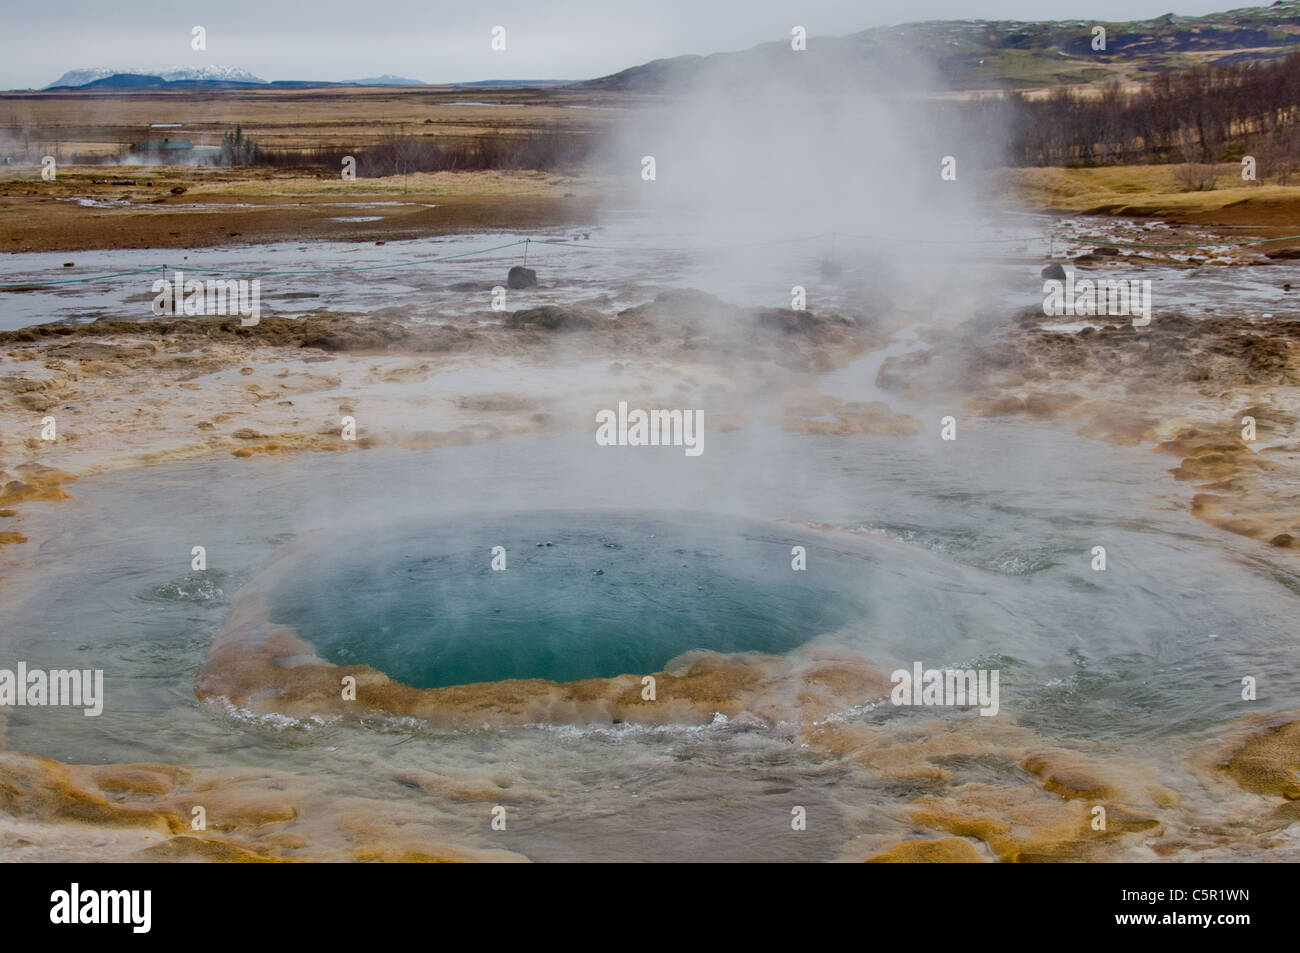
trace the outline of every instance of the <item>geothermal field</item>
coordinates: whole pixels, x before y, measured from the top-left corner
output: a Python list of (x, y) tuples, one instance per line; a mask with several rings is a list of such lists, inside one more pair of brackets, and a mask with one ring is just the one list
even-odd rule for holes
[[(480, 58), (443, 84), (305, 82), (337, 70), (247, 59), (280, 83), (219, 72), (69, 74), (52, 88), (0, 92), (0, 858), (7, 861), (1018, 862), (1262, 863), (1300, 861), (1300, 59), (1261, 49), (1259, 10), (1219, 14), (1213, 43), (1193, 16), (1115, 24), (1098, 50), (1093, 20), (1025, 24), (1002, 46), (992, 7), (897, 29), (892, 47), (844, 10), (825, 32), (787, 25), (709, 42), (727, 56), (663, 61), (612, 40), (614, 67), (525, 58), (527, 29), (466, 26)], [(211, 24), (195, 63), (243, 62)], [(1270, 8), (1278, 36), (1300, 38), (1300, 4)], [(191, 55), (188, 20), (173, 55)]]

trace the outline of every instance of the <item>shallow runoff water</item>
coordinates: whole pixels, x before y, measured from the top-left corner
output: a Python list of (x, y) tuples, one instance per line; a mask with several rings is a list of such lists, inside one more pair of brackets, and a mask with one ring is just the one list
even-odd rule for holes
[[(460, 234), (386, 243), (297, 242), (191, 250), (146, 249), (0, 254), (0, 286), (62, 281), (39, 290), (0, 293), (0, 331), (54, 321), (150, 319), (154, 281), (181, 270), (187, 280), (246, 277), (259, 279), (262, 314), (292, 316), (321, 308), (354, 315), (384, 311), (386, 317), (417, 323), (491, 309), (491, 291), (514, 265), (525, 264), (538, 272), (539, 286), (509, 298), (508, 308), (585, 304), (609, 310), (640, 304), (657, 288), (700, 288), (742, 306), (790, 307), (793, 285), (804, 287), (809, 310), (881, 311), (901, 307), (935, 317), (967, 317), (976, 312), (1042, 306), (1044, 295), (1038, 262), (1047, 256), (1090, 250), (1094, 242), (1070, 244), (1042, 236), (1097, 236), (1128, 243), (1196, 242), (1207, 237), (1158, 225), (1009, 214), (990, 222), (969, 222), (915, 241), (896, 239), (883, 228), (814, 235), (798, 228), (740, 238), (732, 233), (700, 233), (691, 222), (613, 214), (606, 224), (592, 227)], [(1176, 309), (1193, 316), (1300, 317), (1300, 281), (1300, 263), (1228, 269), (1218, 263), (1227, 247), (1168, 250), (1172, 264), (1108, 271), (1107, 276), (1151, 279), (1154, 316)], [(834, 262), (840, 270), (835, 277), (822, 274), (822, 262)], [(148, 272), (80, 281), (145, 268)]]

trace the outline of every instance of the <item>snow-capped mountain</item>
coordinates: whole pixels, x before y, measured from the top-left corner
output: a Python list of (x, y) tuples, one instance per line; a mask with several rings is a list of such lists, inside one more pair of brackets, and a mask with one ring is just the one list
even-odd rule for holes
[(217, 65), (175, 66), (168, 68), (127, 68), (93, 67), (67, 71), (47, 88), (63, 86), (81, 86), (119, 74), (129, 74), (157, 76), (167, 81), (197, 81), (263, 84), (268, 82), (243, 69)]
[(381, 76), (346, 81), (354, 85), (379, 86), (422, 86), (427, 85), (424, 81), (390, 74), (385, 74)]

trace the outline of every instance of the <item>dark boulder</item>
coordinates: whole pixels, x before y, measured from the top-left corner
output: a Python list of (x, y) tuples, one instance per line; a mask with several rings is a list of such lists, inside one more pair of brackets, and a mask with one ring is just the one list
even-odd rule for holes
[(537, 284), (536, 271), (522, 266), (514, 266), (509, 270), (507, 284), (510, 289), (522, 289), (532, 287)]
[(778, 331), (788, 334), (805, 333), (818, 328), (823, 322), (808, 312), (785, 309), (763, 309), (753, 312), (755, 322), (761, 327)]
[(1046, 280), (1057, 280), (1064, 281), (1067, 276), (1063, 266), (1058, 262), (1051, 262), (1042, 269), (1040, 273), (1041, 277)]
[(553, 331), (565, 331), (586, 330), (595, 327), (602, 319), (600, 313), (588, 309), (552, 306), (541, 307), (521, 310), (510, 313), (505, 322), (507, 327), (515, 329), (535, 329)]

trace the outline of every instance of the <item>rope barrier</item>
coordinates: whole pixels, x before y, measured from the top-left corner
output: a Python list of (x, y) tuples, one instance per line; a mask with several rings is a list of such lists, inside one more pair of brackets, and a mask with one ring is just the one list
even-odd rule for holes
[(1067, 239), (1063, 236), (1054, 236), (1078, 244), (1091, 244), (1115, 247), (1150, 248), (1189, 248), (1240, 247), (1286, 241), (1300, 240), (1300, 235), (1290, 235), (1275, 238), (1240, 241), (1224, 241), (1204, 243), (1128, 243), (1090, 236), (1081, 236)]
[(166, 266), (153, 266), (144, 268), (122, 272), (55, 281), (41, 282), (29, 282), (0, 286), (0, 290), (17, 287), (25, 288), (34, 286), (55, 285), (79, 283), (109, 278), (128, 276), (150, 272)]
[[(216, 269), (188, 264), (179, 270), (191, 270), (206, 274), (224, 274), (270, 276), (328, 274), (373, 271), (448, 261), (489, 253), (525, 244), (525, 239), (501, 245), (447, 256), (418, 258), (400, 262), (377, 265), (327, 269), (287, 270), (262, 270)], [(13, 283), (0, 286), (0, 291), (40, 286), (62, 285), (145, 273), (157, 270), (167, 271), (170, 266), (165, 263), (135, 270), (77, 278), (38, 282)]]
[(370, 272), (451, 261), (487, 254), (523, 245), (525, 264), (529, 247), (533, 244), (583, 249), (633, 252), (670, 252), (691, 253), (798, 243), (826, 239), (848, 238), (863, 241), (933, 245), (983, 245), (1062, 241), (1068, 244), (1086, 244), (1122, 248), (1192, 248), (1245, 247), (1280, 242), (1300, 240), (1300, 234), (1263, 239), (1193, 243), (1147, 243), (1125, 242), (1098, 236), (1072, 236), (1054, 233), (995, 239), (917, 239), (836, 232), (759, 242), (726, 244), (711, 246), (623, 246), (527, 238), (495, 246), (445, 256), (421, 257), (399, 262), (354, 267), (286, 270), (213, 269), (190, 263), (179, 269), (163, 264), (119, 272), (57, 280), (9, 283), (0, 286), (0, 292), (41, 287), (67, 285), (142, 274), (158, 270), (189, 270), (205, 274), (263, 276), (287, 276)]
[(1152, 248), (1209, 248), (1229, 246), (1240, 247), (1286, 241), (1300, 240), (1300, 235), (1291, 235), (1274, 238), (1242, 241), (1225, 241), (1194, 243), (1144, 243), (1122, 242), (1099, 236), (1072, 236), (1054, 233), (1038, 236), (1030, 236), (1002, 239), (960, 239), (950, 240), (906, 239), (895, 237), (855, 235), (848, 233), (838, 233), (844, 237), (873, 241), (908, 242), (923, 244), (997, 244), (1038, 241), (1060, 241), (1070, 244), (1089, 244), (1113, 247)]

